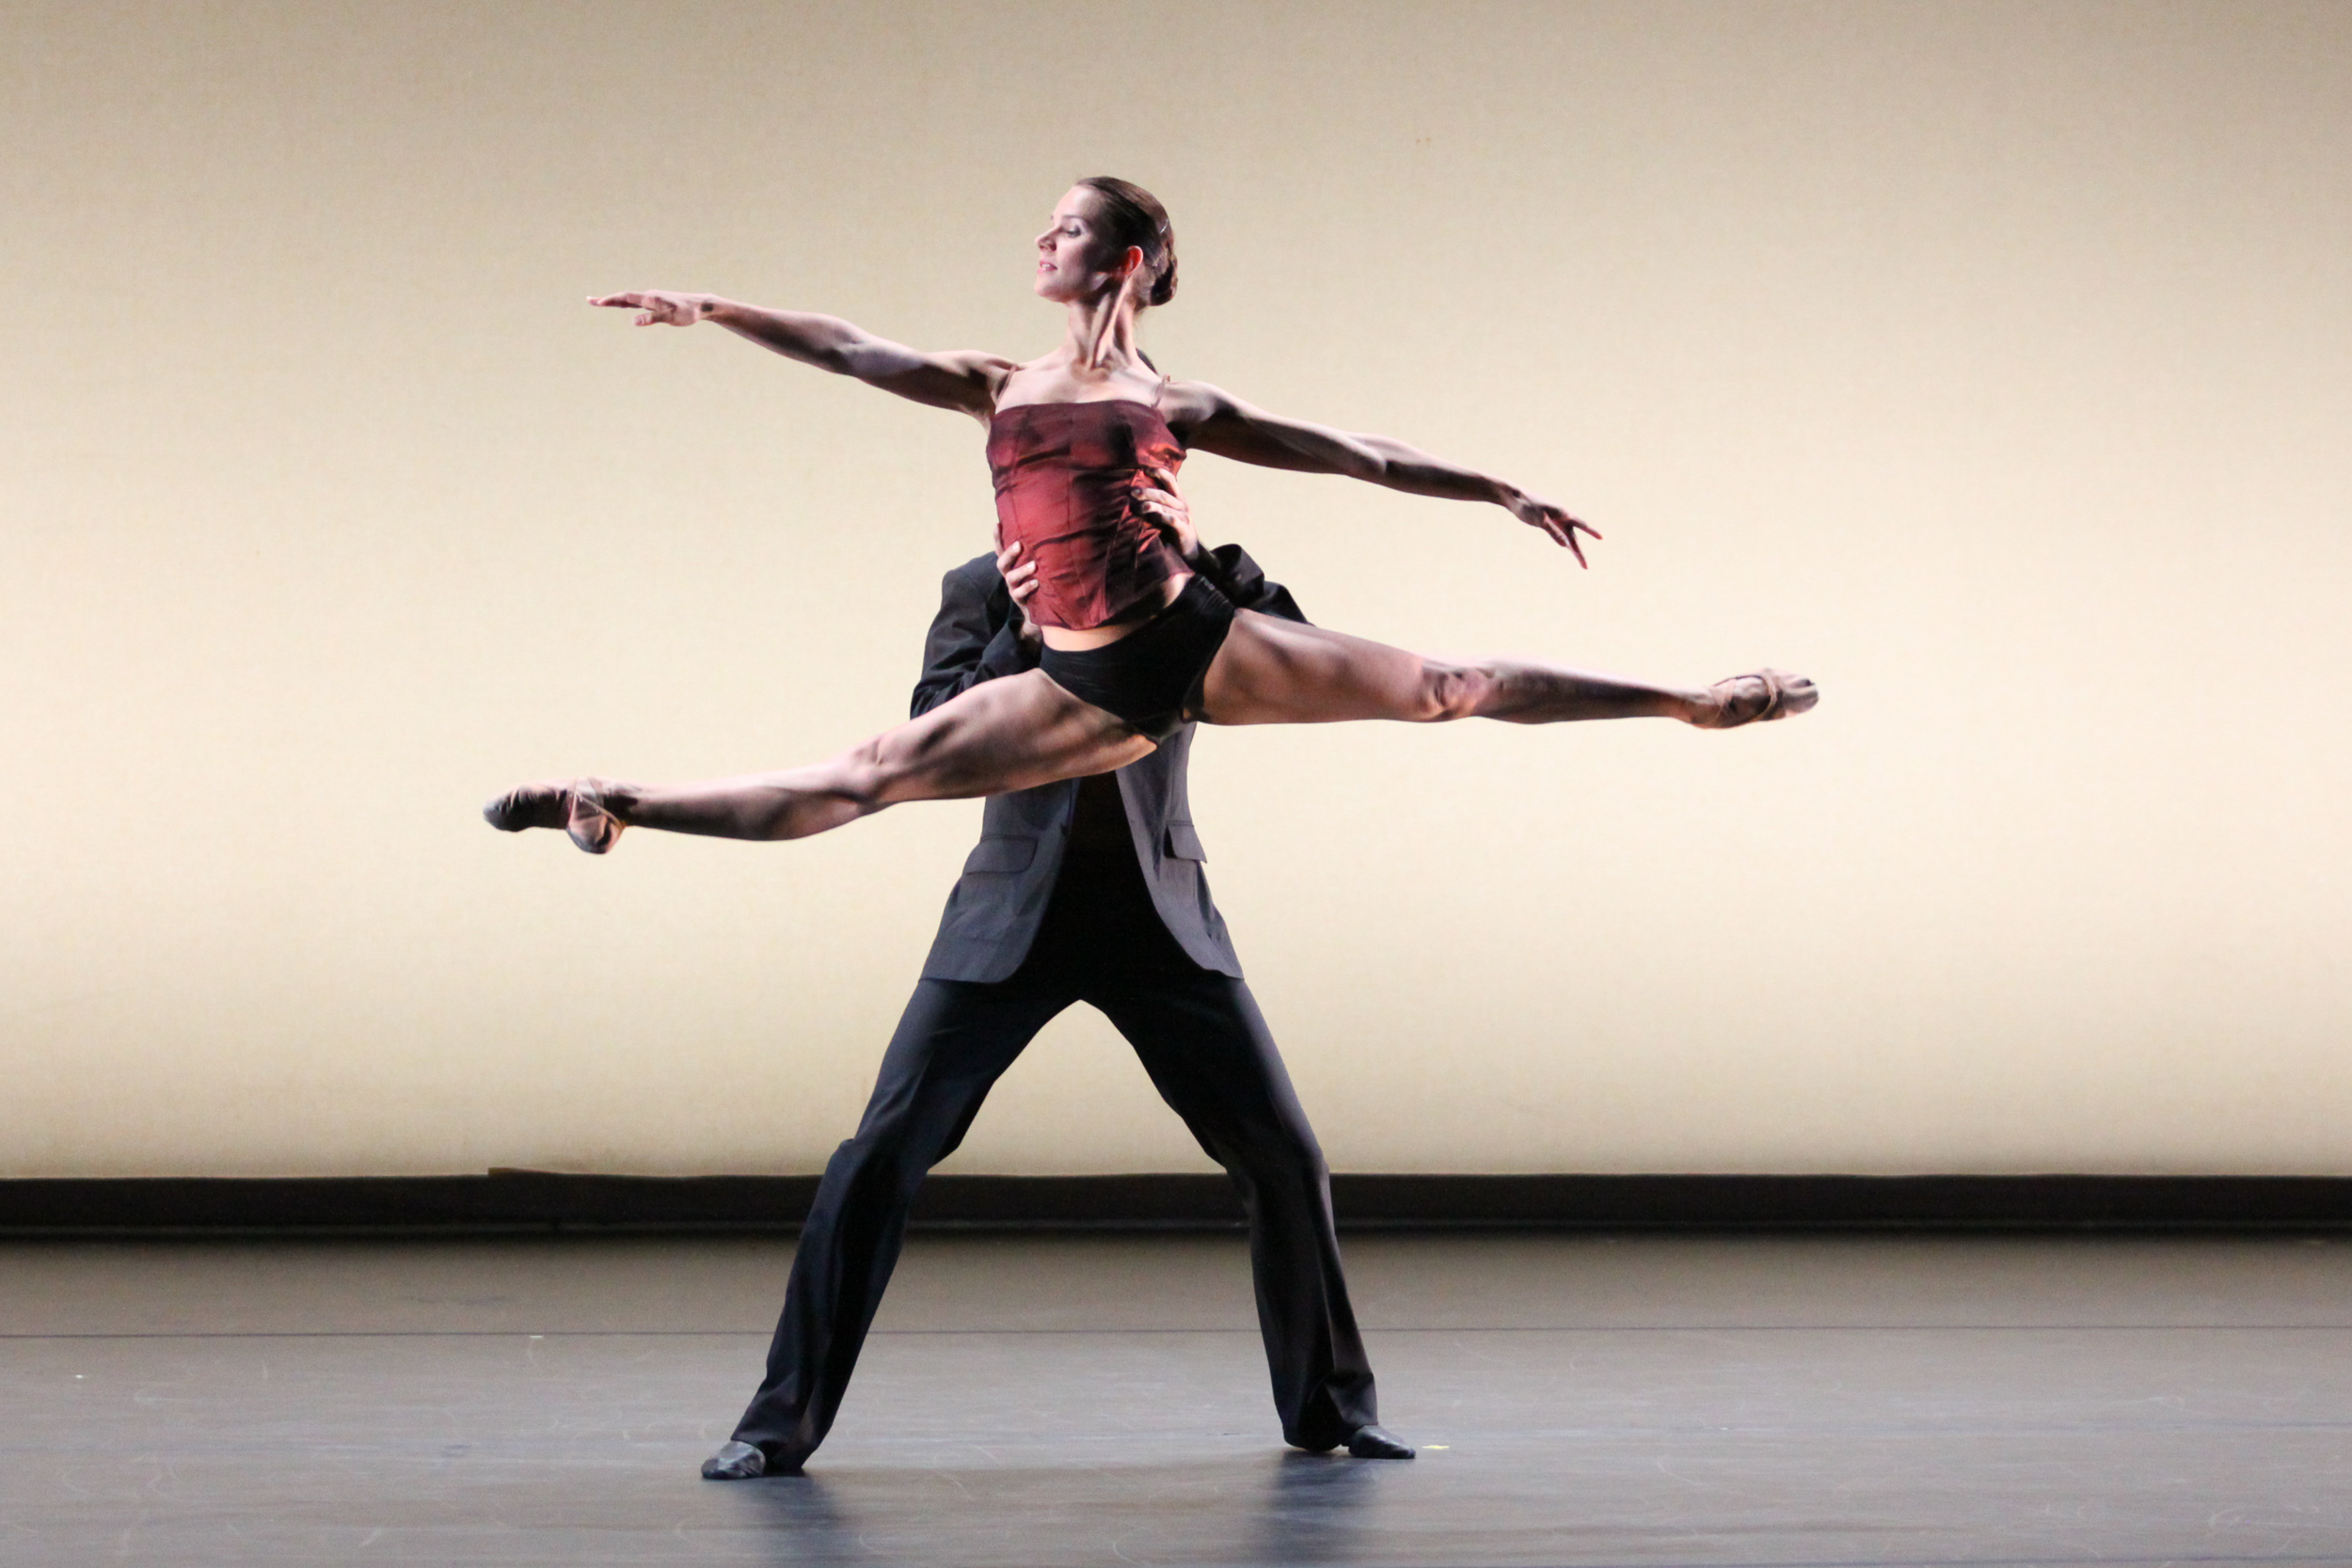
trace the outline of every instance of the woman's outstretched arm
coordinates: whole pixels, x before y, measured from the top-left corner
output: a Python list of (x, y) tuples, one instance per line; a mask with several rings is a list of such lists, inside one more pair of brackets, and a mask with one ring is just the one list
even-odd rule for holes
[(1575, 553), (1581, 566), (1586, 564), (1578, 533), (1598, 538), (1598, 531), (1558, 507), (1497, 478), (1439, 458), (1388, 437), (1350, 433), (1270, 414), (1204, 383), (1186, 383), (1168, 402), (1191, 405), (1178, 413), (1188, 447), (1259, 466), (1358, 478), (1411, 494), (1496, 503)]
[(707, 320), (778, 354), (867, 384), (927, 405), (953, 408), (985, 420), (993, 410), (996, 389), (1012, 361), (977, 351), (925, 353), (876, 336), (839, 318), (820, 314), (771, 309), (708, 294), (647, 290), (590, 298), (591, 306), (637, 309), (636, 325), (687, 326)]

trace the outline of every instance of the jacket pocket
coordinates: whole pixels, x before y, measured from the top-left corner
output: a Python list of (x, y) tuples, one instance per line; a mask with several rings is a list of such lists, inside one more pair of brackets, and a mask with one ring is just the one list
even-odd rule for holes
[(1168, 823), (1165, 836), (1165, 853), (1170, 857), (1197, 862), (1205, 862), (1205, 851), (1192, 824), (1186, 820)]
[(1038, 841), (1030, 836), (989, 835), (982, 837), (969, 855), (963, 868), (964, 874), (1011, 874), (1025, 870), (1034, 861)]

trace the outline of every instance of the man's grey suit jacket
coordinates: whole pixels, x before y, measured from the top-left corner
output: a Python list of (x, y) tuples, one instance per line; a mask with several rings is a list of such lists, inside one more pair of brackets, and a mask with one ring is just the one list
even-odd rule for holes
[[(928, 979), (991, 982), (1006, 979), (1021, 965), (1036, 937), (1063, 861), (1079, 786), (1075, 780), (988, 798), (981, 833), (948, 900), (922, 974)], [(1148, 756), (1116, 772), (1129, 827), (1156, 911), (1185, 953), (1204, 968), (1238, 978), (1242, 970), (1201, 870), (1205, 855), (1191, 819), (1185, 769), (1195, 727), (1187, 722)], [(949, 572), (943, 582), (942, 604), (927, 641), (926, 667), (911, 705), (917, 716), (980, 682), (1035, 667), (1036, 651), (1019, 636), (1019, 618), (992, 555), (982, 555)], [(1268, 581), (1238, 546), (1214, 550), (1204, 576), (1238, 607), (1305, 622), (1288, 590)]]

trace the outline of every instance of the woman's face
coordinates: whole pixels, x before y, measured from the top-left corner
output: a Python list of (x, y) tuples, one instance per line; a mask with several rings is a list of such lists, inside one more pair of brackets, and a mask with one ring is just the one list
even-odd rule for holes
[(1110, 242), (1094, 228), (1093, 217), (1098, 198), (1092, 190), (1078, 185), (1066, 193), (1056, 206), (1051, 221), (1036, 241), (1038, 254), (1034, 288), (1039, 296), (1058, 302), (1090, 298), (1114, 277), (1125, 252), (1113, 250)]

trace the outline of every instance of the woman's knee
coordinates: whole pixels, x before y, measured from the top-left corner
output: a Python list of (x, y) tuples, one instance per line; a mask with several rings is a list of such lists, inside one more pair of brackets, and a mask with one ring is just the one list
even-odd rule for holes
[(926, 723), (917, 721), (876, 737), (839, 758), (847, 793), (872, 809), (906, 800), (961, 797), (995, 793), (1032, 745), (1033, 737), (1017, 728), (1001, 727), (993, 732), (964, 722)]
[(908, 758), (894, 755), (884, 743), (886, 736), (877, 736), (834, 758), (829, 768), (826, 792), (845, 800), (866, 811), (878, 810), (891, 801), (894, 789), (902, 785), (909, 772)]
[(1492, 671), (1486, 667), (1456, 665), (1423, 657), (1413, 695), (1412, 721), (1439, 722), (1475, 716), (1494, 679)]

